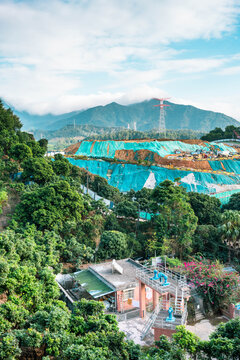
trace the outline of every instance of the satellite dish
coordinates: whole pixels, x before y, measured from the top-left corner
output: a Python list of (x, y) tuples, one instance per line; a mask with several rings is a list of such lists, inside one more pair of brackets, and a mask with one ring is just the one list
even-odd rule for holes
[(112, 261), (112, 273), (117, 272), (122, 275), (123, 273), (123, 268), (117, 263), (115, 259)]

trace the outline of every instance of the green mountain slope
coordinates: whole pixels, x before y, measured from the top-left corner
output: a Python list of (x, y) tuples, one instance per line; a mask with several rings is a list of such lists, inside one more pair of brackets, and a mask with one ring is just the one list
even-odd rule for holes
[[(146, 131), (158, 128), (159, 108), (153, 106), (159, 103), (153, 99), (151, 100), (125, 106), (114, 102), (104, 106), (98, 106), (81, 111), (77, 111), (60, 115), (56, 115), (48, 114), (43, 116), (33, 115), (25, 112), (13, 111), (20, 117), (25, 129), (37, 129), (56, 130), (68, 125), (72, 125), (75, 121), (75, 125), (91, 125), (101, 127), (122, 127), (127, 128), (129, 123), (131, 129), (135, 121), (137, 125), (137, 130)], [(169, 106), (166, 111), (166, 128), (175, 130), (178, 129), (189, 129), (207, 132), (217, 127), (224, 128), (229, 125), (239, 126), (239, 122), (235, 119), (220, 113), (204, 110), (188, 105), (181, 105), (168, 102)]]
[[(49, 129), (53, 130), (64, 126), (68, 124), (73, 124), (73, 120), (78, 125), (88, 124), (103, 127), (113, 127), (120, 126), (126, 128), (130, 123), (130, 127), (133, 128), (133, 123), (136, 122), (138, 130), (143, 131), (150, 130), (158, 127), (159, 109), (153, 106), (158, 103), (154, 100), (150, 100), (135, 104), (124, 106), (116, 103), (112, 103), (105, 106), (94, 107), (72, 116), (66, 119), (62, 119), (50, 124)], [(239, 126), (239, 122), (232, 118), (223, 114), (210, 111), (202, 110), (192, 106), (180, 105), (171, 103), (167, 103), (171, 106), (166, 109), (166, 129), (189, 129), (201, 131), (209, 131), (217, 127), (225, 128), (228, 125), (232, 125)]]

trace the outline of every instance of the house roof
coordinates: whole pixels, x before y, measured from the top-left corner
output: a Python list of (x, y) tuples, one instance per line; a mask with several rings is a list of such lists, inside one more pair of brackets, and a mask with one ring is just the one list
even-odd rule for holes
[(136, 277), (135, 273), (137, 268), (141, 266), (136, 262), (131, 259), (124, 259), (122, 260), (116, 260), (117, 264), (121, 266), (123, 270), (123, 274), (120, 273), (112, 270), (112, 264), (111, 262), (96, 264), (89, 267), (89, 270), (93, 273), (100, 279), (110, 286), (114, 287), (116, 291), (118, 290), (122, 290), (136, 287)]

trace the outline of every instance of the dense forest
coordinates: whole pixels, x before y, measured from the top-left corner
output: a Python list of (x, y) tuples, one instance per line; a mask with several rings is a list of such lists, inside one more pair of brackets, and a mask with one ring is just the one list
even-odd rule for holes
[(201, 138), (202, 140), (206, 140), (210, 142), (212, 141), (224, 139), (237, 139), (240, 134), (240, 127), (236, 127), (232, 125), (225, 127), (225, 130), (220, 129), (222, 128), (217, 127), (213, 130), (212, 130), (207, 134), (203, 135)]
[(155, 129), (148, 131), (137, 131), (120, 127), (107, 128), (90, 125), (69, 125), (65, 127), (57, 130), (52, 131), (40, 130), (33, 130), (34, 136), (38, 139), (44, 138), (48, 139), (48, 150), (62, 150), (68, 146), (78, 142), (84, 139), (90, 139), (95, 140), (99, 139), (106, 140), (116, 140), (125, 139), (129, 140), (134, 139), (157, 139), (166, 138), (174, 140), (177, 139), (198, 139), (205, 134), (199, 131), (187, 130), (166, 130), (166, 134), (160, 133)]
[[(195, 193), (187, 193), (184, 189), (169, 181), (165, 181), (153, 190), (148, 189), (124, 194), (109, 185), (105, 179), (92, 175), (81, 169), (71, 165), (66, 158), (58, 154), (53, 160), (44, 157), (48, 143), (44, 138), (36, 142), (32, 135), (21, 131), (22, 124), (10, 109), (6, 110), (0, 102), (0, 213), (1, 224), (0, 241), (0, 359), (87, 360), (155, 360), (213, 359), (239, 359), (240, 347), (239, 335), (240, 325), (239, 318), (219, 327), (211, 336), (210, 341), (202, 341), (183, 327), (179, 327), (172, 340), (162, 336), (153, 347), (143, 348), (126, 339), (124, 333), (120, 332), (115, 317), (105, 313), (103, 303), (84, 299), (75, 303), (73, 311), (69, 310), (64, 302), (59, 300), (60, 294), (55, 278), (57, 273), (74, 271), (83, 263), (114, 258), (137, 257), (149, 258), (155, 254), (166, 254), (169, 266), (182, 266), (185, 261), (195, 256), (196, 260), (206, 257), (218, 268), (221, 261), (229, 261), (239, 269), (239, 243), (236, 234), (240, 221), (240, 196), (236, 193), (224, 210), (218, 199)], [(225, 286), (222, 299), (213, 288), (211, 297), (217, 300), (213, 304), (208, 298), (204, 299), (211, 311), (218, 312), (222, 301), (231, 301), (237, 281), (229, 275), (222, 280), (233, 286)], [(101, 200), (95, 201), (82, 193), (81, 184), (85, 184), (101, 196), (114, 201), (115, 207), (110, 211)], [(139, 210), (153, 214), (150, 221), (139, 222)], [(11, 202), (10, 212), (6, 212)]]

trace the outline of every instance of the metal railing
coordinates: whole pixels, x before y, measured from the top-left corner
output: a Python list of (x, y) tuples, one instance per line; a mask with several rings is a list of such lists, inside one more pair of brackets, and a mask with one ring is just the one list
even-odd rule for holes
[(139, 309), (134, 309), (136, 310), (132, 310), (125, 313), (117, 313), (113, 314), (116, 315), (116, 318), (118, 322), (129, 320), (134, 318), (139, 317)]
[(169, 292), (170, 286), (171, 285), (163, 286), (161, 285), (159, 281), (154, 280), (150, 279), (154, 276), (153, 269), (144, 267), (143, 267), (136, 270), (136, 277), (144, 283), (161, 294), (166, 293), (164, 292)]
[(166, 322), (166, 315), (163, 316), (163, 314), (161, 317), (160, 312), (156, 318), (155, 322), (152, 325), (157, 328), (159, 328), (175, 330), (177, 326), (181, 325), (185, 325), (187, 318), (187, 308), (186, 306), (182, 314), (181, 313), (181, 317), (176, 317), (174, 322)]
[(142, 333), (140, 338), (142, 339), (140, 340), (143, 340), (147, 334), (157, 318), (160, 308), (159, 310), (159, 305), (158, 303), (156, 307), (150, 316), (146, 321), (143, 328)]
[[(158, 293), (163, 294), (167, 292), (171, 293), (171, 294), (175, 295), (176, 291), (177, 288), (182, 291), (183, 295), (183, 297), (189, 296), (189, 289), (186, 281), (186, 277), (182, 275), (178, 274), (177, 275), (173, 272), (167, 269), (165, 273), (169, 278), (169, 280), (170, 284), (166, 286), (162, 285), (159, 280), (154, 280), (150, 279), (154, 276), (154, 271), (156, 268), (152, 266), (148, 267), (142, 266), (136, 270), (136, 278), (137, 278), (145, 284), (158, 292)], [(160, 271), (166, 270), (163, 267), (158, 267)]]
[(187, 303), (184, 308), (183, 315), (182, 313), (181, 325), (185, 325), (185, 322), (186, 324), (188, 314), (187, 309)]
[(168, 277), (169, 278), (175, 281), (176, 281), (179, 286), (187, 286), (187, 280), (185, 275), (179, 274), (179, 273), (172, 270), (168, 269), (163, 266), (159, 264), (158, 266), (157, 264), (157, 270), (158, 268), (161, 272), (165, 273)]

